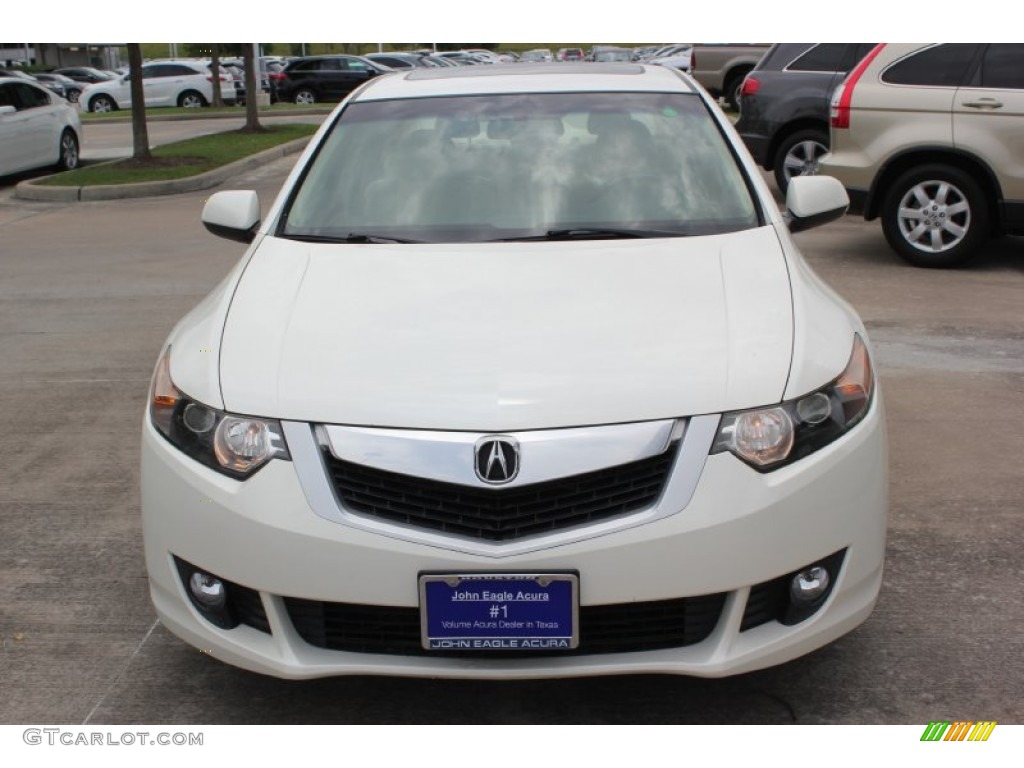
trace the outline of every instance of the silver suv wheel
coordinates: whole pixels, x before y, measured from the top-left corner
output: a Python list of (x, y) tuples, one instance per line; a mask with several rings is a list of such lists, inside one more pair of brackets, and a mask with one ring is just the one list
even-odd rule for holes
[(891, 185), (882, 203), (881, 214), (884, 233), (888, 242), (901, 257), (917, 266), (946, 267), (962, 263), (971, 257), (990, 233), (989, 215), (982, 188), (969, 173), (953, 166), (929, 165), (906, 172)]
[(927, 180), (915, 185), (901, 198), (896, 216), (901, 234), (912, 246), (926, 253), (940, 253), (956, 247), (962, 243), (971, 225), (971, 210), (963, 191), (949, 182), (938, 180)]

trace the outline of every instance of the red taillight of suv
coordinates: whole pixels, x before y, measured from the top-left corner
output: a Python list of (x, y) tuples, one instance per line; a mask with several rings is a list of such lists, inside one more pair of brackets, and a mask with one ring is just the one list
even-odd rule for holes
[(281, 81), (285, 79), (285, 72), (269, 72), (268, 75), (268, 79), (272, 81)]
[(744, 80), (741, 87), (740, 96), (749, 96), (757, 93), (761, 84), (757, 78), (749, 74)]
[(884, 48), (886, 44), (880, 43), (873, 48), (860, 62), (836, 90), (832, 98), (830, 108), (830, 124), (833, 129), (848, 129), (850, 124), (850, 109), (854, 88), (864, 72), (874, 59)]

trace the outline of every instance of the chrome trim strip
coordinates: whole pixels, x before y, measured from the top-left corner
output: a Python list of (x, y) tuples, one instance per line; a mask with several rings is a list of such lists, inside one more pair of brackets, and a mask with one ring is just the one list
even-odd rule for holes
[[(720, 416), (713, 414), (689, 418), (672, 471), (660, 498), (651, 508), (619, 518), (510, 542), (495, 543), (454, 537), (362, 516), (345, 509), (340, 503), (328, 478), (313, 426), (307, 423), (287, 421), (281, 422), (300, 484), (313, 512), (324, 519), (364, 531), (404, 541), (461, 553), (498, 559), (575, 543), (654, 522), (678, 513), (686, 507), (695, 491), (718, 427)], [(680, 422), (667, 422), (672, 426)]]
[(500, 487), (511, 488), (566, 477), (628, 463), (660, 454), (668, 447), (676, 420), (592, 427), (503, 433), (480, 433), (404, 430), (318, 425), (316, 429), (321, 444), (328, 446), (334, 458), (378, 469), (421, 478), (476, 487), (493, 488), (495, 484), (482, 481), (475, 471), (475, 447), (483, 438), (510, 437), (519, 445), (519, 468), (517, 476)]

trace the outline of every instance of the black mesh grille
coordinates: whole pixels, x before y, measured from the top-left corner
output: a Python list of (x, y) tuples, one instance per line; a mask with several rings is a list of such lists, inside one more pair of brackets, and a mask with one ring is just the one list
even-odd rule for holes
[(789, 605), (789, 576), (785, 576), (751, 587), (742, 621), (740, 630), (745, 631), (772, 621), (780, 621)]
[(240, 624), (247, 625), (263, 632), (270, 633), (270, 628), (267, 616), (262, 603), (259, 592), (236, 584), (231, 584), (228, 590), (230, 610)]
[(678, 440), (660, 455), (602, 470), (514, 488), (478, 488), (408, 476), (340, 460), (325, 452), (325, 463), (339, 498), (353, 512), (416, 527), (474, 539), (504, 541), (556, 531), (631, 513), (651, 506), (657, 501), (671, 469), (678, 445)]
[[(521, 652), (515, 651), (500, 652), (502, 656), (577, 655), (630, 652), (687, 646), (701, 642), (711, 634), (720, 616), (725, 598), (723, 594), (659, 601), (580, 607), (580, 646), (572, 651)], [(421, 647), (419, 609), (415, 608), (333, 603), (285, 598), (286, 607), (296, 630), (305, 641), (315, 646), (332, 650), (382, 654), (452, 656), (474, 655), (473, 651), (426, 651)]]

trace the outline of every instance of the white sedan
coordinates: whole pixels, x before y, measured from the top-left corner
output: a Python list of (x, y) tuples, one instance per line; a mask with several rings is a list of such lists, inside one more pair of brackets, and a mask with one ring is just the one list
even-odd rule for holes
[(60, 171), (78, 167), (81, 136), (81, 123), (75, 107), (43, 87), (18, 78), (0, 78), (0, 176), (51, 166)]
[(674, 69), (637, 64), (521, 65), (397, 72), (371, 81), (344, 101), (316, 135), (265, 217), (254, 191), (221, 191), (207, 202), (202, 221), (217, 235), (250, 244), (237, 266), (172, 332), (160, 354), (142, 427), (141, 495), (146, 557), (155, 612), (171, 631), (222, 661), (286, 679), (355, 674), (504, 679), (657, 672), (719, 677), (779, 664), (830, 642), (868, 618), (881, 586), (887, 516), (887, 459), (882, 400), (863, 323), (808, 267), (789, 233), (841, 217), (849, 201), (834, 179), (794, 178), (784, 216), (726, 117), (688, 76)]

